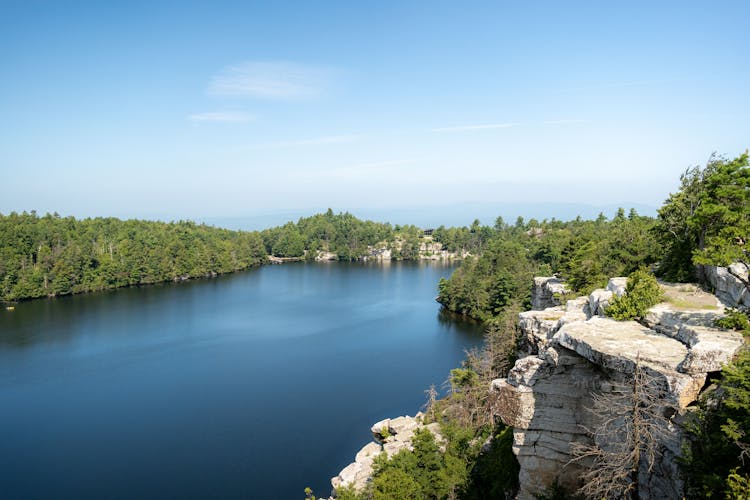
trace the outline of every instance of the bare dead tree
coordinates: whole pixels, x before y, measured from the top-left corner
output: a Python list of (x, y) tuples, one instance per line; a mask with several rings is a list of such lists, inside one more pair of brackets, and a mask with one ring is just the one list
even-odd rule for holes
[(611, 391), (595, 393), (590, 411), (595, 427), (586, 430), (593, 440), (592, 444), (575, 443), (572, 448), (573, 461), (587, 465), (588, 469), (581, 477), (583, 484), (578, 493), (587, 498), (602, 499), (639, 498), (639, 471), (644, 470), (651, 473), (661, 454), (662, 444), (670, 435), (669, 422), (665, 415), (664, 391), (659, 380), (645, 370), (637, 358), (632, 378), (627, 384), (614, 384)]
[(451, 391), (451, 397), (445, 410), (450, 416), (464, 425), (477, 427), (494, 424), (494, 408), (497, 395), (489, 390), (492, 380), (506, 376), (513, 363), (517, 345), (517, 317), (520, 306), (514, 304), (506, 309), (502, 317), (489, 326), (485, 333), (485, 344), (481, 350), (473, 349), (467, 352), (462, 368), (452, 370), (448, 383)]
[(429, 388), (429, 389), (424, 391), (427, 397), (427, 401), (423, 407), (430, 421), (435, 421), (435, 408), (437, 400), (438, 392), (433, 383)]

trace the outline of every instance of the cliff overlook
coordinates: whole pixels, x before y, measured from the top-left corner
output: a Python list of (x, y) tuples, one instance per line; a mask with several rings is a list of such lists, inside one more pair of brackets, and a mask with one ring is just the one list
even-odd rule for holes
[[(592, 431), (603, 424), (602, 413), (594, 411), (597, 397), (617, 396), (639, 370), (643, 372), (662, 396), (654, 404), (657, 408), (656, 414), (664, 416), (664, 428), (655, 439), (659, 454), (642, 462), (638, 474), (638, 489), (642, 498), (683, 498), (683, 486), (676, 459), (682, 454), (683, 431), (681, 422), (706, 385), (710, 375), (717, 371), (737, 353), (743, 344), (742, 335), (714, 327), (714, 321), (724, 315), (725, 304), (693, 285), (675, 285), (663, 283), (664, 301), (651, 308), (641, 322), (617, 321), (603, 316), (610, 301), (625, 292), (626, 278), (612, 278), (606, 288), (561, 304), (561, 296), (566, 290), (557, 278), (535, 278), (532, 294), (535, 309), (519, 314), (522, 352), (506, 378), (493, 381), (492, 390), (497, 394), (496, 413), (508, 425), (513, 427), (513, 450), (520, 465), (520, 490), (518, 498), (530, 499), (558, 484), (570, 492), (582, 487), (582, 478), (592, 465), (590, 457), (581, 457), (575, 453), (583, 447), (597, 446), (606, 451), (617, 447), (611, 436), (603, 437)], [(725, 279), (723, 288), (733, 290), (735, 286)], [(726, 276), (720, 269), (708, 274)]]

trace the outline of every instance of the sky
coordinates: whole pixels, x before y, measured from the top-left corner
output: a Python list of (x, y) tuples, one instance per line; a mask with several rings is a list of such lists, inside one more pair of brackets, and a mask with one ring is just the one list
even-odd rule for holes
[(158, 1), (98, 2), (6, 0), (0, 3), (0, 212), (32, 210), (78, 216), (105, 216), (172, 219), (231, 218), (332, 209), (375, 214), (401, 209), (450, 213), (456, 206), (573, 203), (597, 206), (657, 206), (677, 188), (681, 171), (705, 163), (713, 152), (733, 158), (750, 146), (750, 31), (746, 29), (750, 1), (615, 2), (415, 2), (409, 1), (351, 2), (220, 2)]

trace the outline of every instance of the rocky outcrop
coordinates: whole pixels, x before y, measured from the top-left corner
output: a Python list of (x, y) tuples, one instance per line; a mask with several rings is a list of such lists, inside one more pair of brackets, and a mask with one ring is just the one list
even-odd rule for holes
[(552, 307), (542, 310), (533, 310), (520, 313), (519, 318), (519, 323), (522, 334), (521, 347), (525, 354), (536, 354), (547, 345), (557, 331), (564, 325), (569, 323), (587, 320), (586, 308), (587, 304), (587, 298), (578, 298), (568, 301), (565, 305)]
[(557, 306), (561, 304), (562, 297), (570, 292), (562, 280), (556, 277), (535, 277), (533, 283), (531, 300), (532, 304), (532, 310), (543, 310), (547, 308)]
[(750, 295), (741, 280), (731, 274), (733, 273), (742, 277), (746, 280), (748, 279), (748, 269), (744, 264), (738, 263), (734, 263), (729, 268), (714, 266), (703, 266), (703, 273), (706, 280), (714, 290), (715, 295), (724, 303), (731, 307), (750, 307)]
[(332, 252), (322, 251), (318, 251), (315, 257), (315, 261), (319, 262), (332, 261), (338, 260), (338, 255)]
[[(739, 350), (744, 339), (738, 334), (713, 328), (713, 320), (724, 312), (721, 305), (698, 294), (697, 289), (665, 288), (669, 302), (651, 309), (644, 324), (633, 322), (618, 322), (602, 316), (611, 297), (625, 293), (625, 278), (611, 279), (607, 290), (598, 290), (585, 297), (539, 311), (520, 313), (519, 323), (526, 348), (506, 379), (493, 380), (492, 388), (497, 394), (496, 412), (505, 423), (514, 427), (514, 450), (520, 465), (520, 499), (530, 499), (556, 482), (566, 488), (576, 490), (584, 464), (570, 461), (572, 443), (591, 443), (591, 438), (587, 430), (599, 425), (591, 411), (593, 393), (609, 393), (617, 384), (629, 381), (638, 364), (663, 391), (663, 414), (671, 415), (670, 432), (662, 439), (663, 458), (650, 473), (645, 468), (639, 479), (642, 495), (647, 498), (681, 498), (682, 494), (676, 461), (681, 451), (681, 432), (678, 423), (686, 407), (696, 399), (709, 373), (717, 370)], [(535, 289), (544, 287), (546, 277), (534, 282)]]
[(388, 418), (375, 423), (371, 428), (373, 441), (367, 444), (356, 454), (354, 462), (345, 467), (337, 476), (331, 479), (333, 490), (331, 499), (335, 498), (337, 488), (352, 486), (355, 490), (360, 491), (366, 487), (371, 478), (374, 459), (382, 453), (386, 453), (389, 458), (404, 449), (412, 450), (412, 439), (416, 430), (424, 428), (430, 431), (435, 437), (438, 444), (445, 441), (440, 432), (439, 423), (424, 424), (423, 419), (424, 415), (420, 412), (413, 417), (407, 416), (402, 416), (395, 418)]

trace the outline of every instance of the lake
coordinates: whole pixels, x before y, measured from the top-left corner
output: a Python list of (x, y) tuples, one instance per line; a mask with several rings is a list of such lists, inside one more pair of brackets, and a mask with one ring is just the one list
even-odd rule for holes
[(440, 276), (448, 277), (454, 267), (437, 263), (294, 263), (255, 269), (214, 279), (118, 290), (110, 292), (19, 303), (14, 311), (0, 310), (0, 495), (4, 498), (304, 498), (304, 486), (311, 486), (320, 497), (330, 494), (330, 480), (370, 438), (369, 426), (382, 418), (417, 412), (426, 400), (424, 392), (432, 383), (439, 387), (464, 357), (464, 350), (482, 344), (480, 326), (446, 317), (434, 300)]

